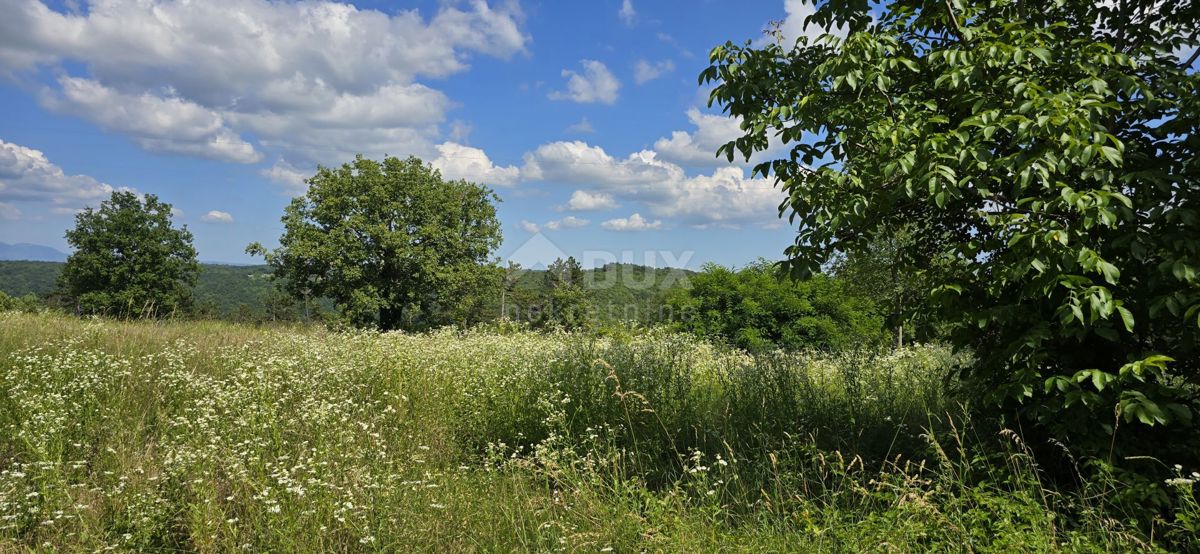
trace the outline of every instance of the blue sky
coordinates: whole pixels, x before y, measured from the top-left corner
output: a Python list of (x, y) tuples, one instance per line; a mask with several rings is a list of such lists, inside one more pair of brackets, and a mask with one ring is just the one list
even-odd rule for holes
[(276, 243), (283, 206), (319, 164), (340, 164), (359, 152), (371, 157), (418, 155), (450, 176), (489, 184), (503, 199), (499, 209), (506, 241), (497, 254), (505, 258), (538, 233), (566, 253), (595, 262), (611, 260), (696, 267), (705, 262), (740, 265), (759, 257), (778, 258), (793, 235), (775, 216), (780, 194), (769, 181), (750, 179), (746, 166), (725, 164), (712, 157), (717, 145), (734, 137), (737, 123), (704, 107), (706, 92), (695, 83), (710, 48), (727, 40), (759, 39), (772, 19), (794, 32), (805, 8), (797, 0), (749, 2), (621, 0), (567, 1), (358, 2), (352, 5), (329, 2), (106, 0), (89, 3), (0, 0), (5, 17), (0, 23), (0, 241), (43, 244), (67, 250), (63, 235), (77, 209), (100, 202), (115, 187), (155, 194), (180, 210), (175, 219), (192, 230), (202, 260), (242, 263), (247, 242)]

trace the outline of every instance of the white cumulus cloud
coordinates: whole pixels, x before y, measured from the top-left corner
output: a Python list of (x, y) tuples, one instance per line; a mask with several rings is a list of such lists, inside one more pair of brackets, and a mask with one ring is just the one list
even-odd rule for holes
[(540, 224), (526, 220), (522, 220), (519, 224), (520, 228), (531, 233), (537, 233), (544, 229), (547, 230), (554, 230), (584, 227), (590, 224), (590, 220), (580, 218), (573, 216), (567, 216), (562, 218), (550, 221)]
[(0, 202), (12, 203), (49, 204), (71, 212), (86, 205), (96, 204), (108, 198), (117, 188), (86, 175), (69, 175), (60, 167), (50, 162), (42, 151), (0, 140)]
[(716, 168), (709, 174), (690, 175), (679, 165), (659, 159), (655, 151), (647, 150), (636, 152), (623, 159), (614, 158), (601, 148), (580, 141), (545, 143), (525, 156), (522, 177), (528, 180), (565, 184), (586, 185), (589, 190), (576, 191), (567, 205), (568, 209), (605, 209), (619, 201), (643, 205), (650, 214), (701, 227), (711, 225), (739, 226), (743, 224), (768, 225), (778, 219), (778, 206), (785, 196), (767, 179), (747, 177), (743, 167), (729, 166)]
[(438, 156), (431, 162), (432, 166), (440, 170), (444, 177), (450, 179), (463, 179), (487, 186), (510, 186), (516, 183), (520, 175), (520, 170), (514, 166), (496, 166), (490, 159), (483, 150), (450, 142), (446, 142), (437, 146)]
[(662, 220), (649, 221), (644, 218), (638, 213), (634, 213), (627, 218), (617, 218), (604, 221), (601, 225), (603, 228), (616, 231), (639, 231), (654, 230), (662, 228)]
[(587, 226), (591, 221), (573, 216), (567, 216), (560, 219), (547, 222), (544, 226), (546, 229), (553, 230), (557, 230), (561, 228), (577, 228)]
[(567, 100), (579, 103), (596, 103), (613, 104), (617, 101), (620, 83), (606, 65), (598, 61), (585, 59), (581, 61), (583, 68), (583, 74), (565, 68), (562, 72), (562, 76), (567, 78), (566, 90), (552, 92), (547, 96), (553, 100)]
[(227, 212), (216, 210), (212, 210), (201, 216), (201, 221), (208, 223), (229, 224), (234, 222), (233, 216)]
[(274, 165), (261, 171), (262, 175), (273, 182), (283, 186), (288, 193), (296, 195), (301, 194), (308, 188), (305, 180), (315, 174), (315, 171), (305, 172), (282, 159), (277, 161)]
[(565, 207), (569, 210), (574, 211), (592, 211), (612, 209), (617, 205), (611, 194), (599, 192), (595, 193), (582, 190), (576, 190), (572, 194)]
[(653, 149), (665, 160), (688, 167), (701, 168), (727, 167), (731, 165), (746, 166), (753, 166), (761, 161), (775, 157), (785, 148), (782, 142), (775, 137), (769, 136), (769, 147), (766, 151), (753, 153), (749, 161), (742, 158), (740, 152), (736, 152), (732, 163), (725, 157), (716, 157), (717, 148), (745, 134), (740, 127), (741, 119), (717, 114), (705, 113), (694, 107), (685, 112), (694, 129), (690, 131), (673, 131), (669, 137), (659, 138), (653, 145)]
[(73, 114), (91, 121), (106, 130), (122, 133), (146, 150), (198, 156), (239, 163), (253, 163), (261, 160), (261, 154), (229, 128), (220, 114), (187, 100), (172, 96), (160, 96), (149, 93), (126, 94), (105, 86), (94, 80), (64, 77), (59, 79), (60, 91), (47, 91), (43, 96), (43, 104), (54, 110)]
[(505, 59), (525, 51), (529, 40), (521, 28), (523, 17), (515, 1), (494, 6), (483, 0), (440, 3), (426, 14), (414, 9), (381, 11), (328, 0), (281, 2), (269, 0), (107, 0), (91, 2), (82, 10), (59, 11), (38, 0), (5, 0), (0, 25), (0, 74), (51, 69), (65, 76), (42, 96), (49, 106), (90, 120), (105, 129), (127, 135), (142, 148), (238, 162), (257, 161), (265, 151), (302, 166), (343, 163), (359, 151), (374, 158), (385, 154), (433, 155), (450, 102), (443, 93), (418, 81), (466, 71), (475, 54)]

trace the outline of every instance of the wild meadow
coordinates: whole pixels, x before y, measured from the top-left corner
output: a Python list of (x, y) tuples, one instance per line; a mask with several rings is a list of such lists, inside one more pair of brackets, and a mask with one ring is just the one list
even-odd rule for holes
[[(0, 551), (527, 551), (600, 552), (673, 551), (875, 551), (879, 552), (1146, 551), (1188, 543), (1178, 522), (1145, 531), (1105, 500), (1122, 485), (1095, 479), (1068, 490), (1050, 486), (1019, 431), (972, 420), (955, 391), (953, 370), (970, 360), (939, 345), (917, 345), (886, 352), (748, 354), (666, 331), (636, 329), (605, 334), (539, 333), (500, 326), (419, 334), (333, 331), (312, 327), (259, 328), (214, 322), (129, 322), (4, 311), (0, 320)], [(1172, 483), (1181, 497), (1192, 498), (1195, 476), (1181, 475)], [(1183, 519), (1200, 517), (1194, 501)]]

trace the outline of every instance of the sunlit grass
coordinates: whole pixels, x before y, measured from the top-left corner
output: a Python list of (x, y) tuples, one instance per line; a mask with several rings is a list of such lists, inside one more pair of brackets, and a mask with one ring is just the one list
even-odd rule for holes
[(942, 347), (924, 346), (893, 353), (793, 354), (754, 357), (656, 330), (620, 338), (522, 332), (442, 332), (420, 335), (330, 332), (313, 328), (256, 328), (206, 322), (133, 323), (2, 313), (0, 322), (0, 550), (397, 551), (901, 551), (1126, 550), (1148, 548), (1148, 541), (1113, 519), (1095, 501), (1068, 516), (1059, 512), (1074, 501), (1043, 490), (1029, 455), (1013, 445), (1005, 468), (973, 460), (944, 377), (961, 360)]

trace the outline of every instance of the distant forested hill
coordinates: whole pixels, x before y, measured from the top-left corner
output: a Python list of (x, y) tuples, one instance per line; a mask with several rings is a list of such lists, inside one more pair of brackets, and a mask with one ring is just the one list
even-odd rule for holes
[(55, 287), (56, 281), (63, 265), (61, 262), (25, 261), (0, 261), (0, 291), (13, 296), (23, 296), (27, 294), (34, 294), (38, 296), (44, 296), (52, 291)]
[[(220, 316), (228, 316), (238, 313), (243, 304), (253, 313), (259, 313), (264, 300), (273, 287), (269, 279), (269, 268), (264, 265), (237, 266), (218, 264), (202, 264), (195, 291), (196, 301), (200, 303), (210, 303)], [(0, 261), (0, 291), (15, 296), (33, 294), (44, 297), (53, 291), (64, 263), (58, 262)]]
[[(604, 267), (585, 271), (585, 284), (600, 319), (609, 321), (622, 320), (653, 321), (660, 319), (666, 291), (686, 284), (690, 271), (652, 268), (633, 264), (609, 264)], [(236, 318), (261, 317), (267, 310), (266, 305), (273, 288), (267, 265), (246, 265), (202, 264), (195, 292), (196, 302), (211, 309), (217, 317)], [(63, 264), (59, 262), (0, 261), (0, 291), (16, 297), (31, 293), (44, 298), (53, 291)], [(518, 288), (530, 296), (545, 290), (545, 272), (541, 270), (528, 270), (521, 275)], [(319, 302), (321, 310), (333, 309), (329, 302)]]

